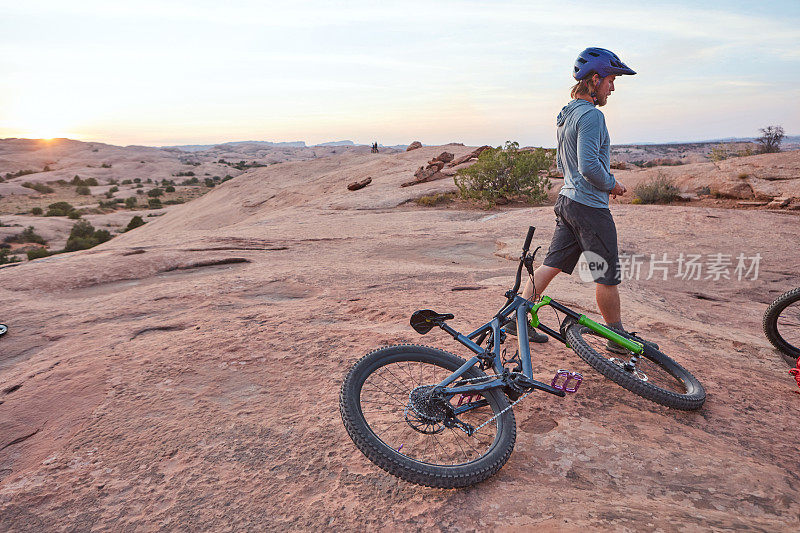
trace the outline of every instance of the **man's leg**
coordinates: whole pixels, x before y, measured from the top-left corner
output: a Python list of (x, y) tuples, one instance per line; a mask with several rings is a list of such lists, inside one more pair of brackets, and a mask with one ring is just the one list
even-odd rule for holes
[(561, 272), (561, 269), (544, 265), (542, 265), (534, 270), (534, 282), (532, 283), (529, 276), (521, 296), (527, 299), (533, 295), (533, 289), (535, 284), (536, 294), (540, 296), (557, 274)]
[(596, 283), (596, 298), (599, 309), (606, 323), (613, 327), (621, 327), (621, 307), (619, 293), (617, 285), (605, 285), (600, 283)]

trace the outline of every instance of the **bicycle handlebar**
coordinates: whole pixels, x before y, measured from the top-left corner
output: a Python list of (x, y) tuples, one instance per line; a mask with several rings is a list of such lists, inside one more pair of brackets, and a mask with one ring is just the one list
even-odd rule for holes
[(535, 226), (529, 226), (528, 232), (523, 246), (523, 256), (526, 254), (529, 249), (535, 230)]

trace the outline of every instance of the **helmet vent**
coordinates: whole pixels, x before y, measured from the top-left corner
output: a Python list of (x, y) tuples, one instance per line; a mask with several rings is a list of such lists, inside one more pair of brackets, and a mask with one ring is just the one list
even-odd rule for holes
[(599, 57), (599, 54), (594, 52), (588, 52), (589, 54), (590, 55), (594, 57)]
[(582, 58), (578, 58), (577, 61), (581, 63), (582, 64), (588, 63), (587, 62), (587, 60)]

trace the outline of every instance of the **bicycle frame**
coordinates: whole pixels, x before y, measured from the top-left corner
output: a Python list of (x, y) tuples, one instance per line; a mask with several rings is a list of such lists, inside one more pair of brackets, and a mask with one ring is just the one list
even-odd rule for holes
[[(449, 398), (457, 394), (467, 395), (508, 385), (499, 342), (493, 342), (493, 352), (489, 352), (472, 340), (479, 337), (482, 341), (491, 331), (492, 339), (500, 339), (501, 324), (505, 324), (509, 315), (514, 313), (517, 326), (519, 355), (522, 372), (533, 387), (561, 396), (565, 395), (563, 391), (533, 379), (532, 358), (529, 342), (527, 323), (568, 346), (567, 341), (562, 334), (542, 324), (538, 316), (538, 311), (544, 306), (549, 306), (576, 320), (578, 324), (588, 327), (603, 337), (619, 344), (637, 356), (643, 353), (643, 344), (628, 339), (583, 315), (579, 314), (546, 296), (536, 303), (517, 295), (492, 320), (466, 336), (462, 334), (443, 322), (439, 326), (456, 340), (477, 354), (471, 358), (467, 362), (437, 385), (443, 389), (447, 387), (466, 373), (471, 367), (490, 356), (492, 360), (492, 366), (497, 377), (483, 383), (450, 387), (445, 392)], [(527, 313), (531, 313), (531, 320), (527, 320)]]
[[(628, 339), (583, 315), (579, 314), (546, 296), (542, 296), (539, 301), (535, 303), (518, 295), (523, 265), (533, 277), (532, 262), (538, 248), (531, 254), (527, 254), (535, 229), (531, 226), (526, 237), (516, 275), (514, 287), (506, 293), (507, 302), (492, 320), (466, 336), (447, 325), (444, 320), (436, 320), (436, 324), (458, 341), (476, 354), (454, 372), (435, 386), (449, 398), (457, 394), (468, 395), (509, 385), (509, 372), (504, 366), (500, 347), (501, 327), (507, 323), (509, 315), (514, 313), (517, 326), (518, 344), (520, 364), (526, 387), (542, 390), (560, 396), (565, 396), (564, 391), (533, 379), (532, 360), (529, 343), (527, 314), (531, 314), (530, 325), (538, 329), (568, 346), (568, 342), (562, 334), (542, 324), (538, 316), (538, 311), (544, 306), (550, 306), (603, 337), (623, 347), (633, 353), (633, 360), (641, 355), (644, 349), (643, 344)], [(477, 363), (490, 360), (496, 377), (482, 383), (447, 387), (461, 377)], [(490, 332), (493, 340), (493, 352), (489, 352), (480, 346)], [(429, 327), (418, 331), (423, 334), (429, 332)], [(456, 411), (462, 412), (470, 408), (466, 407)]]

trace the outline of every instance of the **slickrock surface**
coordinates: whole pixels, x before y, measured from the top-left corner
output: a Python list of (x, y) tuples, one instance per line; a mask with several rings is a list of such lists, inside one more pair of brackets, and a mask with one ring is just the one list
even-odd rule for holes
[[(374, 466), (353, 446), (338, 416), (338, 389), (349, 367), (364, 354), (382, 345), (414, 341), (468, 354), (438, 329), (421, 339), (407, 324), (412, 311), (423, 307), (456, 314), (452, 326), (468, 332), (489, 319), (503, 301), (528, 224), (538, 226), (534, 242), (547, 247), (555, 226), (552, 206), (486, 211), (452, 208), (422, 208), (403, 202), (416, 196), (453, 189), (450, 179), (401, 188), (418, 167), (446, 149), (459, 159), (472, 149), (448, 144), (389, 155), (352, 153), (255, 169), (221, 185), (208, 194), (96, 248), (0, 269), (1, 320), (11, 329), (0, 341), (0, 531), (310, 530), (576, 530), (651, 531), (798, 531), (800, 401), (785, 364), (763, 337), (759, 321), (769, 301), (798, 283), (797, 215), (785, 213), (672, 206), (613, 205), (623, 253), (677, 257), (681, 253), (761, 255), (758, 280), (708, 280), (680, 280), (674, 263), (665, 282), (660, 273), (621, 285), (626, 327), (646, 333), (703, 381), (709, 396), (700, 412), (678, 412), (649, 403), (603, 378), (556, 341), (534, 346), (535, 377), (548, 381), (559, 367), (580, 371), (587, 377), (578, 394), (562, 399), (538, 392), (514, 407), (519, 431), (511, 461), (492, 479), (465, 490), (434, 490), (404, 483)], [(561, 275), (546, 293), (596, 318), (593, 289), (576, 276)], [(370, 186), (351, 193), (345, 185), (370, 176)]]

